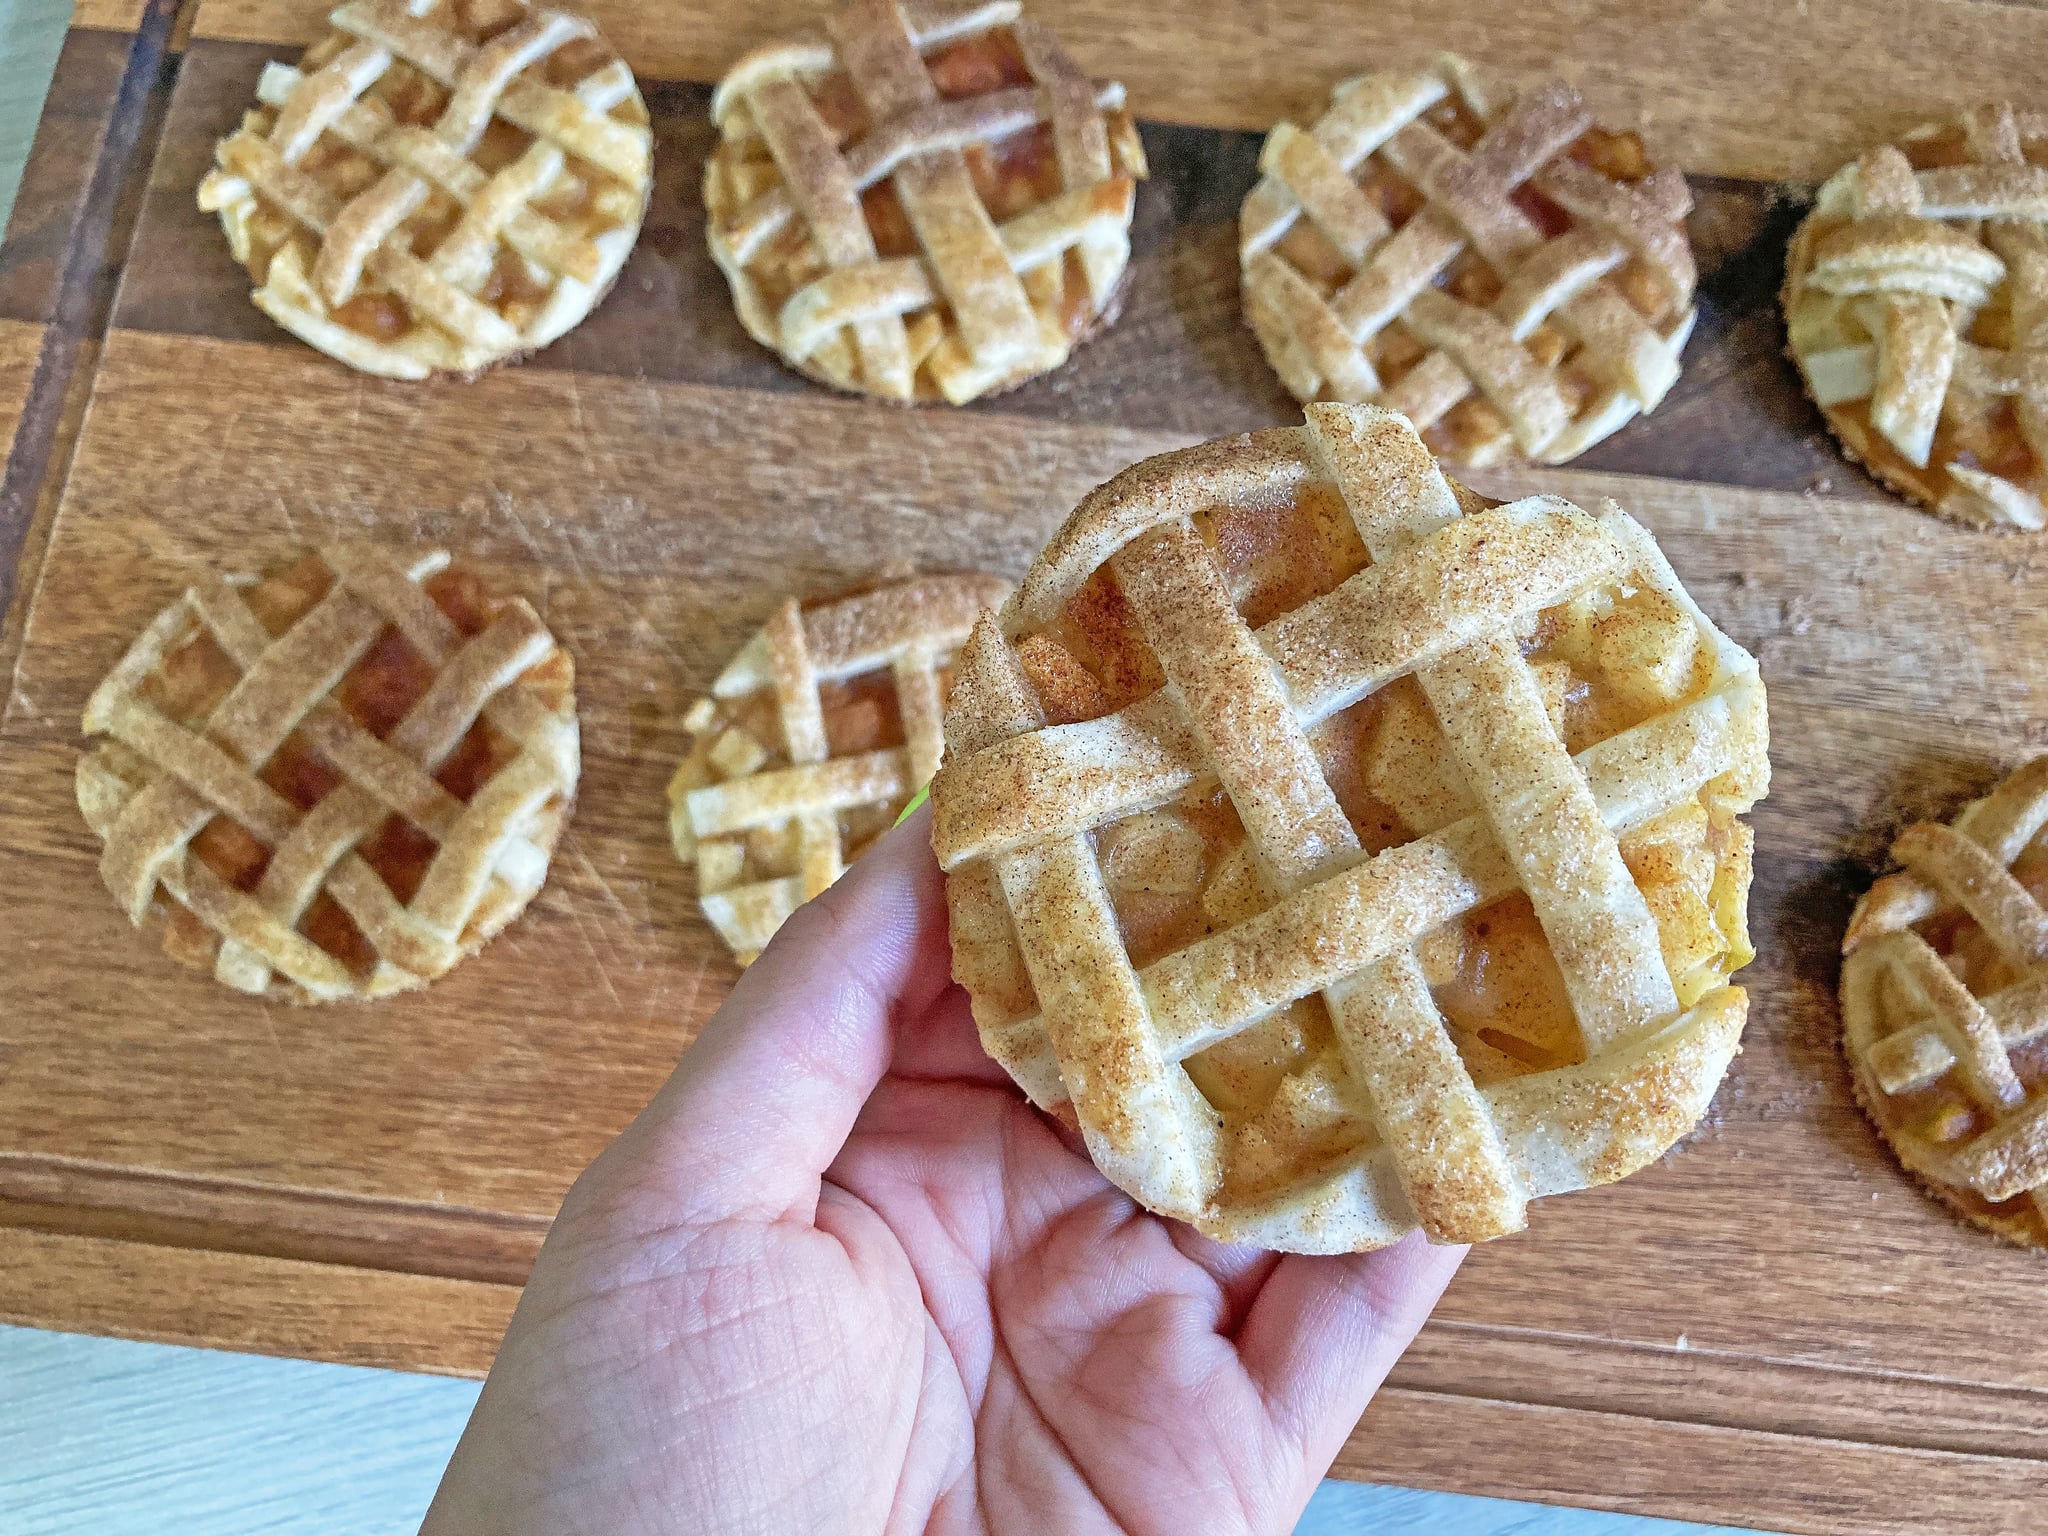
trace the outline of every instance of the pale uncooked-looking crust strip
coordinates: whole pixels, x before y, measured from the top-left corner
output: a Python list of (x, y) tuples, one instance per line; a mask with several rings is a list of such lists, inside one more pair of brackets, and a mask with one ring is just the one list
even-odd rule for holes
[[(902, 161), (891, 181), (928, 260), (938, 289), (949, 302), (965, 350), (982, 368), (1000, 372), (1022, 364), (1038, 343), (1038, 323), (958, 149), (934, 149)], [(885, 122), (937, 103), (937, 92), (894, 0), (850, 0), (826, 21), (848, 73), (872, 117)]]
[[(1968, 415), (1947, 402), (1952, 390), (1980, 400), (2010, 400), (2019, 434), (2037, 458), (2048, 459), (2048, 232), (2048, 172), (2024, 155), (2040, 118), (1992, 104), (1965, 113), (1961, 120), (1972, 163), (1916, 171), (1900, 147), (1880, 144), (1824, 184), (1813, 217), (1847, 220), (1816, 242), (1804, 225), (1794, 239), (1785, 301), (1792, 346), (1812, 393), (1853, 452), (1865, 452), (1836, 408), (1866, 400), (1868, 423), (1914, 470), (1944, 469), (1952, 482), (1935, 509), (1972, 520), (2039, 530), (2048, 518), (2037, 490), (1961, 457), (1933, 466), (1934, 435), (1945, 414)], [(1976, 317), (2002, 287), (2009, 297), (2013, 326), (2006, 347), (1986, 347), (1967, 339)], [(1854, 345), (1839, 329), (1845, 311), (1871, 339)], [(1914, 494), (1931, 500), (1932, 489), (1915, 484)]]
[[(398, 123), (379, 100), (354, 98), (326, 127), (350, 146), (380, 163), (403, 167), (469, 207), (490, 201), (502, 208), (503, 218), (491, 220), (512, 248), (531, 261), (585, 283), (595, 283), (601, 275), (602, 254), (592, 241), (571, 236), (559, 225), (526, 205), (532, 194), (551, 177), (538, 171), (542, 161), (523, 168), (522, 177), (512, 185), (525, 194), (498, 202), (493, 178), (427, 131)], [(616, 61), (576, 87), (576, 94), (594, 109), (607, 111), (631, 94), (634, 87), (630, 70)], [(272, 62), (259, 79), (258, 100), (284, 110), (296, 100), (307, 77), (291, 66)], [(560, 154), (559, 150), (541, 140), (534, 148)]]

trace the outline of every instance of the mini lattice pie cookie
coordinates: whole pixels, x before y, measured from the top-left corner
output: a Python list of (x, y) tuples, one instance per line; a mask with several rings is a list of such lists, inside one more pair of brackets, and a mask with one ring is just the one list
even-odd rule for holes
[(1486, 78), (1464, 60), (1445, 55), (1432, 70), (1370, 74), (1338, 87), (1327, 113), (1309, 130), (1280, 122), (1261, 150), (1261, 178), (1244, 203), (1240, 228), (1244, 311), (1276, 371), (1297, 399), (1373, 402), (1408, 415), (1438, 455), (1478, 467), (1511, 457), (1552, 464), (1572, 458), (1660, 402), (1679, 375), (1679, 357), (1694, 321), (1695, 264), (1683, 222), (1692, 202), (1679, 172), (1653, 171), (1636, 136), (1596, 128), (1578, 92), (1557, 81), (1518, 94)]
[(303, 1002), (382, 996), (437, 978), (515, 919), (541, 885), (577, 789), (579, 754), (572, 661), (523, 599), (498, 602), (439, 551), (401, 557), (376, 546), (333, 545), (256, 582), (206, 578), (162, 612), (91, 696), (83, 729), (105, 738), (78, 763), (76, 792), (86, 821), (105, 843), (99, 871), (124, 911), (139, 925), (153, 910), (166, 919), (165, 951), (240, 991)]
[(1926, 127), (1868, 153), (1827, 181), (1789, 248), (1784, 296), (1790, 348), (1811, 394), (1846, 451), (1890, 486), (1950, 517), (1974, 524), (2040, 530), (2048, 518), (2048, 232), (2048, 117), (2000, 105), (1979, 108), (1954, 123)]
[(258, 87), (259, 104), (216, 149), (217, 168), (200, 183), (199, 206), (218, 212), (236, 258), (250, 270), (256, 306), (312, 346), (364, 372), (414, 380), (439, 372), (467, 375), (543, 346), (581, 321), (609, 288), (638, 237), (651, 184), (648, 116), (631, 72), (583, 17), (509, 0), (353, 0), (330, 13), (334, 33), (308, 50), (298, 67), (266, 65)]
[(1700, 614), (1645, 531), (1610, 503), (1597, 515), (1550, 496), (1494, 505), (1444, 478), (1406, 420), (1369, 406), (1312, 405), (1306, 426), (1220, 441), (1138, 464), (1084, 500), (1005, 606), (964, 647), (946, 717), (947, 759), (932, 788), (935, 846), (947, 875), (955, 962), (989, 1049), (1041, 1107), (1067, 1101), (1099, 1166), (1141, 1202), (1223, 1239), (1311, 1253), (1371, 1249), (1418, 1227), (1442, 1242), (1483, 1239), (1521, 1228), (1528, 1199), (1619, 1179), (1655, 1159), (1698, 1120), (1737, 1047), (1747, 999), (1727, 978), (1751, 957), (1745, 922), (1751, 839), (1739, 817), (1767, 788), (1765, 699), (1755, 662)]
[(1122, 298), (1135, 186), (1147, 167), (1119, 84), (1092, 82), (1047, 29), (1022, 16), (1017, 0), (993, 0), (961, 10), (900, 6), (893, 0), (851, 0), (828, 19), (824, 34), (769, 46), (743, 57), (717, 88), (711, 112), (722, 136), (704, 178), (709, 243), (748, 332), (803, 373), (841, 388), (899, 401), (941, 398), (961, 404), (1060, 366), (1075, 345), (1112, 321)]
[(1967, 1219), (2015, 1242), (2048, 1249), (2048, 909), (2048, 756), (2031, 762), (1963, 811), (1952, 826), (1919, 823), (1901, 834), (1892, 851), (1904, 870), (1881, 879), (1858, 904), (1848, 929), (1841, 983), (1844, 1043), (1859, 1100), (1906, 1168)]
[(798, 905), (826, 888), (896, 817), (936, 770), (942, 753), (941, 714), (954, 656), (978, 615), (1002, 602), (1010, 585), (990, 575), (916, 576), (807, 606), (787, 599), (684, 718), (694, 744), (669, 784), (671, 834), (680, 859), (697, 867), (701, 903), (709, 920), (743, 964), (748, 964)]

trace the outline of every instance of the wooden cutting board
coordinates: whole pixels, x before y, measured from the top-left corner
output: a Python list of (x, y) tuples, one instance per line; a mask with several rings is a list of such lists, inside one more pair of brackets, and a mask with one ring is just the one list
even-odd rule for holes
[[(1699, 601), (1760, 658), (1771, 689), (1777, 783), (1759, 812), (1750, 1034), (1708, 1121), (1680, 1153), (1625, 1184), (1537, 1206), (1531, 1232), (1477, 1251), (1338, 1463), (1357, 1477), (1805, 1531), (2035, 1530), (2048, 1463), (2048, 1354), (2039, 1343), (2044, 1259), (2001, 1247), (1948, 1219), (1896, 1170), (1856, 1110), (1834, 1048), (1836, 949), (1849, 906), (1902, 821), (1945, 812), (2048, 740), (2048, 540), (1957, 531), (1893, 502), (1836, 457), (1782, 358), (1773, 300), (1800, 190), (1872, 139), (1982, 96), (2048, 101), (2048, 11), (1979, 0), (1534, 1), (1505, 15), (1484, 0), (1389, 0), (1363, 17), (1343, 0), (1154, 0), (1043, 0), (1087, 66), (1129, 81), (1152, 156), (1125, 319), (1059, 375), (970, 411), (896, 410), (831, 395), (789, 375), (743, 337), (706, 253), (696, 196), (709, 80), (740, 49), (804, 18), (805, 4), (605, 0), (598, 17), (642, 75), (657, 123), (659, 180), (647, 231), (617, 290), (587, 325), (538, 358), (470, 385), (389, 385), (348, 373), (272, 328), (191, 192), (265, 61), (317, 35), (321, 5), (301, 0), (89, 0), (69, 40), (0, 267), (0, 416), (13, 430), (0, 506), (0, 666), (9, 669), (0, 745), (0, 1319), (455, 1373), (483, 1371), (565, 1184), (648, 1097), (734, 977), (666, 843), (662, 786), (682, 746), (676, 716), (783, 592), (836, 584), (897, 557), (1018, 572), (1083, 491), (1135, 457), (1210, 435), (1298, 419), (1237, 317), (1233, 222), (1265, 125), (1353, 70), (1454, 46), (1505, 68), (1577, 78), (1604, 120), (1640, 126), (1659, 157), (1695, 173), (1703, 316), (1673, 398), (1568, 471), (1477, 476), (1485, 489), (1616, 497), (1654, 529)], [(450, 545), (535, 601), (578, 660), (586, 766), (579, 807), (548, 886), (524, 921), (429, 992), (365, 1008), (296, 1009), (247, 1000), (176, 968), (129, 930), (102, 888), (70, 790), (84, 696), (136, 629), (203, 568), (251, 568), (340, 532)]]

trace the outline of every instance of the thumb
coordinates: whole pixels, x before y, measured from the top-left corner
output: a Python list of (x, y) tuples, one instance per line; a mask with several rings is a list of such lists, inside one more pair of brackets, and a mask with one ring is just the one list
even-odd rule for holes
[(823, 1173), (840, 1150), (860, 1109), (889, 1064), (893, 1020), (928, 1008), (951, 980), (941, 878), (930, 848), (929, 812), (923, 810), (879, 839), (839, 881), (794, 913), (736, 985), (654, 1099), (585, 1178), (602, 1182), (616, 1171), (664, 1192), (668, 1219), (811, 1219)]
[(1419, 1232), (1376, 1252), (1327, 1257), (1290, 1255), (1280, 1261), (1261, 1290), (1238, 1333), (1239, 1356), (1279, 1421), (1293, 1432), (1315, 1477), (1327, 1468), (1380, 1384), (1423, 1324), (1466, 1252), (1465, 1247), (1429, 1245)]

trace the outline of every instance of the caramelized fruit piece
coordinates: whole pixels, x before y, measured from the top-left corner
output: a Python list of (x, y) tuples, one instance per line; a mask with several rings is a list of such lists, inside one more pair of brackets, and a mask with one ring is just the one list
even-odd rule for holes
[(411, 319), (405, 307), (392, 295), (372, 290), (361, 290), (348, 300), (332, 309), (331, 316), (336, 322), (353, 331), (381, 342), (394, 341), (411, 329)]
[(824, 683), (819, 690), (829, 754), (836, 757), (902, 745), (904, 737), (892, 676), (884, 669), (841, 681)]
[(1561, 974), (1528, 897), (1519, 892), (1464, 916), (1454, 969), (1443, 978), (1432, 977), (1435, 1000), (1447, 1019), (1505, 1054), (1536, 1070), (1583, 1060), (1583, 1044)]
[(951, 100), (986, 94), (1006, 87), (1031, 85), (1034, 81), (1013, 37), (1006, 28), (993, 29), (936, 51), (926, 57), (925, 66), (941, 98)]

